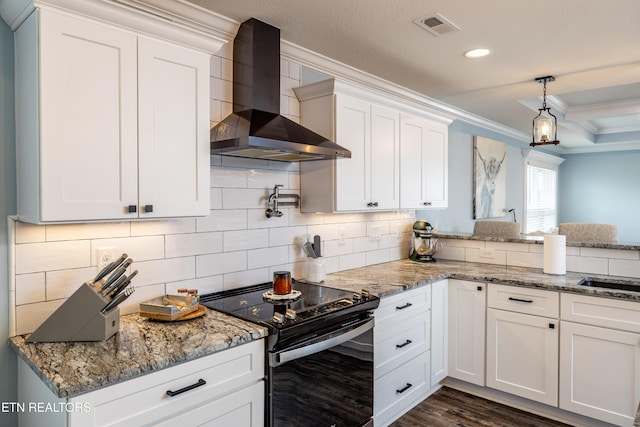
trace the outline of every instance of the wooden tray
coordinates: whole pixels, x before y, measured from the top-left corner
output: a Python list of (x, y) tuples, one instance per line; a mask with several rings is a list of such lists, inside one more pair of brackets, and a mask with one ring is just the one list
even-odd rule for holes
[(168, 322), (175, 321), (180, 321), (192, 319), (197, 318), (203, 316), (206, 312), (207, 308), (200, 304), (192, 308), (194, 309), (189, 312), (178, 317), (171, 317), (173, 316), (157, 313), (139, 311), (140, 316), (146, 317), (152, 320)]

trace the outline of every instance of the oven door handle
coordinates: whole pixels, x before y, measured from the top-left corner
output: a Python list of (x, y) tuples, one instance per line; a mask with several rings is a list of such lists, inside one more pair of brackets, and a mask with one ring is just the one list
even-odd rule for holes
[(374, 319), (372, 318), (365, 323), (344, 333), (319, 342), (291, 350), (278, 353), (273, 353), (269, 354), (269, 363), (271, 367), (276, 367), (290, 361), (314, 354), (344, 343), (366, 332), (374, 327)]

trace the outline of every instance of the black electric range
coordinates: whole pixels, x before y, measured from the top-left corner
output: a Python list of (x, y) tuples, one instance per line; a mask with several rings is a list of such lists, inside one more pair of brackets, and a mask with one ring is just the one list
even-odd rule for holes
[(263, 325), (270, 329), (271, 349), (291, 344), (292, 339), (311, 339), (328, 328), (341, 327), (370, 316), (371, 312), (379, 306), (379, 298), (364, 290), (360, 292), (351, 292), (334, 288), (293, 280), (292, 292), (299, 291), (300, 295), (296, 298), (281, 300), (270, 300), (263, 295), (272, 288), (272, 282), (199, 296), (202, 304), (209, 308), (249, 321)]

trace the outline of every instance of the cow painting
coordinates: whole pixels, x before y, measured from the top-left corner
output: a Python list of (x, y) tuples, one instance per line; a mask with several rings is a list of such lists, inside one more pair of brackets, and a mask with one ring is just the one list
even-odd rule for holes
[(474, 215), (474, 219), (479, 219), (497, 217), (505, 216), (506, 176), (505, 164), (506, 154), (506, 144), (485, 138), (476, 136), (474, 140), (474, 201), (473, 205)]

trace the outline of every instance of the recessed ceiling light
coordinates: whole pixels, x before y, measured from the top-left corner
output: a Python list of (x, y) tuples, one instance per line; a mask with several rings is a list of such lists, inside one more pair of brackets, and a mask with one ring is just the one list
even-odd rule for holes
[(489, 49), (481, 48), (477, 48), (479, 49), (473, 49), (466, 52), (465, 52), (464, 56), (468, 58), (478, 58), (483, 57), (491, 53)]

